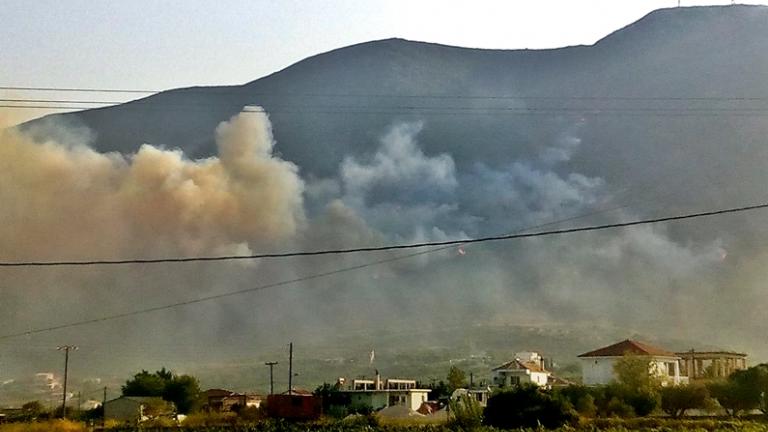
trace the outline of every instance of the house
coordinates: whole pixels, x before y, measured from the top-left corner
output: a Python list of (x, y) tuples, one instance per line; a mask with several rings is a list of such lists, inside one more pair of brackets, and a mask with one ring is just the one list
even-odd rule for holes
[(544, 368), (544, 360), (537, 352), (522, 352), (515, 355), (515, 359), (492, 369), (492, 385), (499, 387), (509, 387), (528, 383), (543, 387), (547, 387), (551, 373)]
[(737, 370), (743, 370), (747, 368), (746, 358), (748, 354), (730, 351), (696, 351), (692, 349), (690, 351), (674, 353), (678, 356), (682, 358), (681, 365), (681, 374), (688, 376), (692, 380), (696, 379), (717, 378), (722, 378), (727, 377)]
[(116, 420), (120, 422), (129, 422), (134, 423), (153, 418), (165, 416), (172, 416), (175, 412), (175, 408), (172, 403), (166, 401), (159, 397), (122, 396), (104, 403), (104, 414), (106, 419)]
[(688, 381), (687, 377), (683, 376), (680, 371), (680, 356), (672, 352), (637, 341), (628, 339), (623, 341), (582, 354), (578, 356), (581, 362), (582, 368), (583, 385), (602, 385), (607, 384), (615, 380), (614, 365), (627, 354), (648, 358), (650, 362), (649, 374), (653, 374), (660, 378), (663, 385), (679, 385)]
[(417, 411), (428, 398), (429, 389), (417, 389), (415, 380), (394, 378), (383, 380), (378, 374), (374, 380), (358, 379), (353, 380), (347, 389), (343, 389), (344, 379), (339, 380), (340, 388), (338, 393), (344, 397), (350, 406), (366, 406), (376, 410), (392, 406), (402, 405), (413, 411)]
[(463, 388), (457, 389), (451, 394), (450, 399), (456, 401), (458, 401), (465, 397), (468, 397), (476, 401), (480, 406), (485, 407), (491, 394), (491, 389), (488, 387), (484, 388), (478, 389), (465, 389)]
[(310, 393), (302, 391), (291, 391), (291, 393), (276, 394), (272, 394), (267, 397), (267, 411), (269, 416), (273, 418), (279, 418), (295, 420), (313, 420), (319, 418), (322, 412), (322, 402), (321, 398)]
[(208, 411), (221, 412), (226, 412), (231, 411), (236, 407), (260, 407), (263, 398), (261, 396), (254, 394), (239, 393), (224, 389), (209, 389), (204, 391), (202, 395), (204, 402), (203, 408)]

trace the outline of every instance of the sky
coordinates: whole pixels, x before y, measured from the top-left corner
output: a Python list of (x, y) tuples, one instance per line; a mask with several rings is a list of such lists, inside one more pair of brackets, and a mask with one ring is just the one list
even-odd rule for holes
[[(750, 204), (768, 175), (759, 160), (768, 126), (759, 118), (683, 120), (698, 127), (679, 128), (680, 115), (666, 120), (636, 116), (623, 123), (591, 120), (536, 122), (516, 136), (497, 138), (510, 129), (478, 127), (455, 139), (506, 144), (508, 139), (530, 144), (527, 156), (498, 166), (490, 160), (460, 165), (476, 148), (467, 145), (465, 154), (428, 151), (430, 123), (396, 123), (372, 132), (362, 155), (342, 154), (329, 178), (314, 178), (273, 150), (272, 125), (266, 116), (243, 116), (216, 128), (218, 157), (191, 161), (179, 151), (146, 145), (129, 157), (98, 154), (80, 145), (88, 139), (39, 144), (11, 130), (0, 148), (0, 238), (5, 254), (56, 259), (213, 255), (279, 250), (274, 242), (291, 240), (290, 250), (315, 250), (336, 240), (341, 246), (465, 238), (472, 225), (489, 226), (478, 214), (498, 223), (490, 234), (610, 208), (622, 211), (600, 217), (635, 220), (652, 211), (640, 205), (629, 207), (632, 189), (646, 188), (648, 197), (663, 189), (669, 202), (698, 188), (719, 198), (722, 190)], [(677, 0), (606, 1), (323, 1), (133, 2), (35, 1), (4, 0), (0, 14), (0, 86), (147, 89), (244, 83), (272, 73), (306, 57), (359, 42), (392, 37), (480, 48), (537, 49), (591, 43), (659, 8), (677, 6)], [(371, 318), (385, 321), (405, 304), (413, 316), (465, 316), (465, 305), (525, 320), (541, 306), (547, 317), (612, 322), (645, 322), (647, 310), (670, 319), (656, 326), (659, 335), (715, 329), (720, 341), (742, 330), (732, 315), (754, 325), (747, 333), (750, 344), (765, 332), (763, 284), (768, 254), (745, 240), (752, 225), (734, 223), (723, 236), (708, 229), (696, 242), (673, 230), (637, 229), (617, 235), (561, 239), (550, 248), (477, 249), (445, 255), (317, 284), (311, 296), (301, 286), (265, 292), (256, 300), (240, 297), (170, 314), (147, 315), (145, 320), (115, 322), (107, 339), (120, 341), (121, 330), (145, 341), (195, 340), (197, 327), (184, 328), (176, 322), (195, 322), (205, 327), (205, 339), (216, 340), (253, 326), (265, 340), (287, 340), (291, 332), (329, 331), (348, 297), (377, 308), (347, 308), (350, 327), (364, 328)], [(62, 273), (19, 272), (8, 279), (0, 319), (40, 327), (179, 301), (337, 268), (331, 261), (297, 261), (296, 267), (195, 267), (189, 272), (119, 270), (66, 277)], [(710, 191), (717, 172), (688, 164), (699, 159), (730, 174), (722, 177), (745, 189), (744, 197), (725, 188)], [(450, 299), (445, 290), (388, 292), (392, 286), (427, 287), (456, 287), (457, 303), (433, 301)], [(600, 171), (605, 160), (640, 168), (612, 178)], [(649, 179), (646, 161), (659, 161), (668, 176)], [(43, 96), (105, 99), (110, 95), (41, 92)], [(304, 201), (315, 200), (326, 213), (314, 218)], [(711, 83), (709, 75), (691, 90), (696, 97)], [(4, 98), (36, 96), (40, 93), (10, 90)], [(25, 112), (8, 121), (0, 108), (0, 124), (40, 113)], [(102, 326), (92, 326), (82, 335), (101, 335)], [(265, 189), (261, 177), (280, 184)], [(731, 3), (682, 1), (682, 5)], [(160, 188), (157, 173), (170, 173)], [(176, 214), (192, 214), (176, 226)], [(434, 262), (436, 271), (419, 271)], [(518, 293), (543, 293), (521, 298)], [(265, 209), (276, 218), (261, 217)], [(206, 313), (205, 323), (195, 313)]]
[[(199, 0), (108, 2), (44, 0), (32, 2), (24, 0), (5, 0), (0, 11), (0, 82), (5, 86), (79, 87), (165, 89), (183, 86), (244, 83), (272, 73), (306, 57), (337, 48), (366, 41), (394, 37), (470, 47), (512, 49), (524, 48), (539, 49), (591, 43), (659, 8), (677, 6), (677, 0), (512, 1), (366, 0), (279, 1), (237, 0), (213, 2)], [(731, 2), (682, 0), (681, 5), (726, 4)]]

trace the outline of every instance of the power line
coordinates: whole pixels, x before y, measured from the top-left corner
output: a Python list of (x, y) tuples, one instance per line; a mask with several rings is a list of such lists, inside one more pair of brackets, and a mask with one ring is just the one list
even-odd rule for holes
[[(160, 90), (156, 89), (131, 89), (75, 87), (6, 86), (0, 86), (0, 90), (15, 91), (69, 92), (98, 93), (154, 94), (164, 92), (182, 92), (186, 94), (229, 95), (237, 94), (239, 89), (244, 94), (251, 96), (321, 97), (356, 98), (354, 97), (391, 98), (451, 99), (519, 100), (601, 100), (624, 101), (634, 100), (641, 101), (757, 101), (768, 100), (768, 96), (700, 96), (696, 97), (676, 96), (635, 96), (607, 95), (603, 96), (585, 95), (556, 96), (546, 95), (479, 95), (467, 94), (463, 95), (437, 94), (396, 94), (374, 93), (318, 93), (306, 92), (302, 93), (286, 92), (250, 92), (241, 85), (232, 86), (212, 86), (207, 89), (192, 87), (184, 87), (173, 89)], [(212, 90), (217, 87), (228, 87), (233, 90)]]
[[(298, 115), (314, 114), (325, 115), (385, 115), (412, 114), (434, 116), (492, 116), (496, 115), (507, 116), (556, 116), (573, 115), (581, 117), (608, 116), (653, 117), (672, 118), (711, 117), (764, 117), (768, 115), (768, 108), (695, 109), (677, 108), (517, 108), (510, 107), (494, 108), (460, 108), (418, 107), (400, 106), (398, 107), (381, 107), (377, 110), (356, 109), (349, 107), (331, 110), (321, 109), (253, 109), (243, 111), (249, 113), (256, 113)], [(0, 108), (75, 111), (107, 108), (120, 105), (123, 109), (140, 109), (150, 111), (168, 111), (169, 108), (150, 104), (144, 105), (119, 104), (89, 107), (83, 106), (37, 105), (16, 105), (0, 104)], [(203, 105), (184, 105), (175, 107), (175, 110), (193, 110), (208, 109)], [(233, 104), (231, 106), (240, 108), (241, 104)]]
[[(363, 248), (359, 250), (393, 248), (403, 249), (407, 248), (424, 247), (428, 245), (439, 246), (425, 251), (420, 251), (347, 267), (244, 289), (206, 296), (179, 302), (84, 320), (30, 330), (23, 332), (0, 335), (0, 340), (3, 340), (108, 321), (200, 303), (214, 300), (312, 280), (406, 259), (443, 250), (457, 244), (465, 244), (508, 239), (534, 237), (598, 230), (695, 218), (768, 208), (768, 203), (755, 205), (653, 219), (560, 230), (547, 231), (525, 234), (524, 231), (535, 229), (604, 212), (609, 210), (602, 210), (561, 220), (555, 221), (520, 230), (515, 234), (477, 239), (436, 242), (380, 248)], [(24, 263), (6, 263), (5, 266), (17, 266)], [(250, 259), (250, 257), (237, 256), (229, 259)], [(228, 257), (213, 257), (212, 260), (224, 260)], [(200, 258), (185, 258), (188, 260)]]
[(85, 266), (171, 263), (206, 262), (284, 258), (308, 256), (336, 255), (377, 252), (385, 251), (459, 245), (557, 235), (591, 231), (596, 231), (641, 225), (645, 225), (725, 214), (744, 212), (768, 207), (768, 203), (754, 205), (679, 215), (599, 225), (595, 225), (530, 233), (516, 233), (503, 235), (442, 241), (340, 249), (329, 249), (310, 251), (301, 251), (244, 255), (181, 257), (146, 259), (67, 261), (34, 261), (0, 262), (0, 267), (38, 267), (61, 266)]

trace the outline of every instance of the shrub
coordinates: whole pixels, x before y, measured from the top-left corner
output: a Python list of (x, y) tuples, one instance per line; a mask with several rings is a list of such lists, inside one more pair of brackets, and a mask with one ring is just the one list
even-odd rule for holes
[(555, 395), (562, 400), (570, 404), (581, 416), (588, 417), (595, 417), (597, 414), (597, 408), (595, 404), (595, 398), (592, 394), (591, 389), (585, 386), (577, 385), (572, 385), (557, 390)]
[(470, 395), (462, 395), (456, 400), (452, 400), (449, 402), (451, 416), (448, 422), (450, 426), (467, 430), (472, 430), (481, 426), (483, 417), (483, 409), (477, 400)]
[(705, 408), (708, 406), (709, 393), (705, 387), (698, 385), (687, 385), (685, 386), (666, 387), (661, 390), (661, 407), (664, 412), (674, 418), (679, 418), (683, 416), (688, 409)]
[(567, 403), (544, 392), (534, 385), (525, 385), (494, 394), (489, 400), (483, 414), (483, 424), (504, 429), (543, 427), (550, 428), (556, 428), (576, 420), (576, 416)]
[(757, 407), (757, 403), (753, 398), (750, 392), (740, 383), (733, 380), (725, 380), (712, 382), (707, 385), (707, 388), (712, 397), (715, 398), (720, 406), (725, 409), (727, 414), (731, 416), (736, 416), (743, 411), (747, 411)]

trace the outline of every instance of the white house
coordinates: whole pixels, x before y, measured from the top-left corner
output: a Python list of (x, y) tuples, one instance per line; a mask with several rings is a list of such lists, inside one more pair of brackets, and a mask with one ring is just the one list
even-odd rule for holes
[(646, 357), (650, 359), (649, 373), (654, 374), (660, 378), (663, 385), (677, 385), (688, 382), (687, 377), (680, 375), (680, 357), (672, 352), (640, 342), (628, 339), (609, 346), (585, 353), (578, 356), (581, 361), (583, 384), (588, 385), (602, 385), (607, 384), (615, 380), (614, 366), (618, 360), (627, 355)]
[(122, 422), (137, 422), (156, 417), (166, 415), (172, 415), (175, 411), (172, 403), (165, 401), (159, 397), (145, 397), (121, 396), (121, 397), (108, 401), (104, 405), (104, 412), (105, 418), (116, 420)]
[[(418, 410), (424, 402), (428, 401), (428, 395), (431, 390), (416, 388), (416, 381), (405, 379), (391, 379), (383, 380), (377, 375), (375, 380), (370, 380), (356, 379), (352, 381), (349, 389), (340, 389), (339, 392), (348, 396), (351, 406), (368, 406), (376, 410), (392, 406), (402, 405), (413, 411)], [(342, 386), (345, 381), (342, 378), (339, 383)]]
[(516, 354), (516, 358), (511, 361), (492, 369), (492, 384), (499, 387), (506, 387), (528, 383), (534, 384), (543, 387), (547, 387), (550, 374), (544, 367), (544, 360), (537, 352), (522, 352)]

